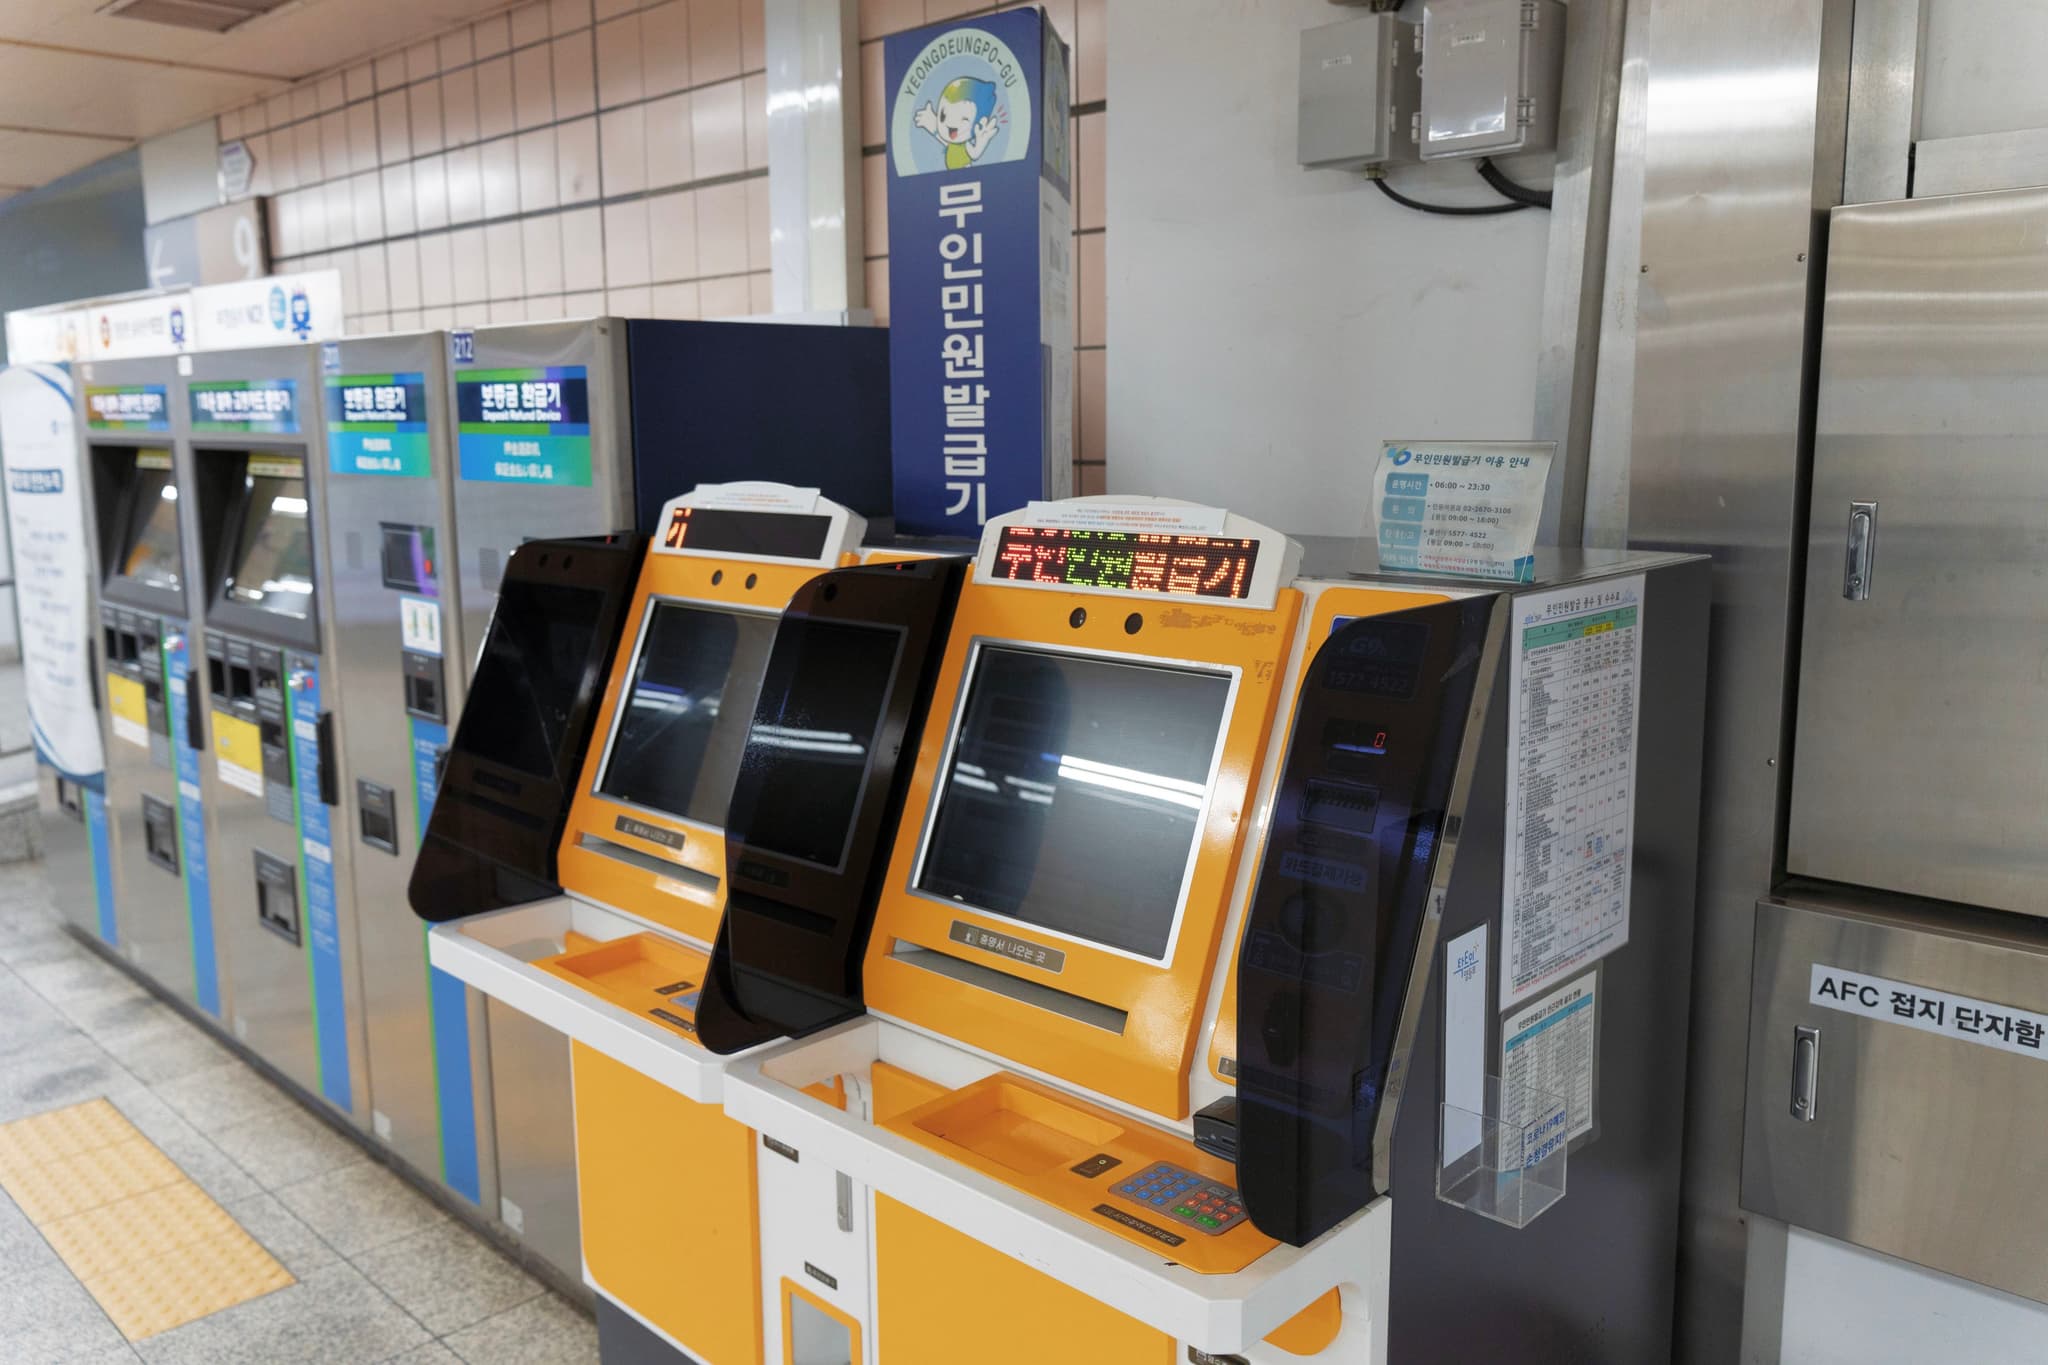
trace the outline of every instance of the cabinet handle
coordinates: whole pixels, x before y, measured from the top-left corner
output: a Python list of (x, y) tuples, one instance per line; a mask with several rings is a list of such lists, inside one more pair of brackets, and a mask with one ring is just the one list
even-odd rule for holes
[(1792, 1117), (1801, 1122), (1813, 1122), (1817, 1116), (1817, 1080), (1820, 1031), (1816, 1026), (1795, 1026), (1791, 1101), (1790, 1108)]
[(1843, 589), (1843, 598), (1852, 601), (1863, 601), (1869, 598), (1874, 565), (1878, 505), (1877, 501), (1855, 501), (1851, 503), (1847, 532)]

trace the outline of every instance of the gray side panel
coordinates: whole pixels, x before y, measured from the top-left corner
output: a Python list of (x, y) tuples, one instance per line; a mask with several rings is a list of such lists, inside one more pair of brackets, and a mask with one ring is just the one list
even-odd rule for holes
[[(1679, 1216), (1679, 1183), (1699, 801), (1708, 583), (1708, 565), (1694, 561), (1650, 570), (1646, 585), (1630, 942), (1598, 964), (1598, 1107), (1595, 1134), (1570, 1152), (1566, 1197), (1518, 1231), (1438, 1201), (1435, 1194), (1443, 1035), (1442, 950), (1431, 967), (1420, 1030), (1395, 1135), (1390, 1358), (1399, 1361), (1513, 1359), (1632, 1365), (1670, 1357)], [(1483, 922), (1492, 924), (1490, 962), (1500, 966), (1508, 688), (1503, 658), (1439, 939), (1443, 945)], [(1499, 1069), (1498, 1016), (1489, 1021), (1489, 1070)]]

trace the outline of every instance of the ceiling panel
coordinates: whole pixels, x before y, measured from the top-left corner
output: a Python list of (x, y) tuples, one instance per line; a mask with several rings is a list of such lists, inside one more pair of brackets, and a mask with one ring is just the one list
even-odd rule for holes
[(248, 73), (300, 77), (413, 41), (505, 6), (505, 0), (304, 0), (220, 34), (98, 14), (99, 0), (0, 0), (0, 39), (12, 39)]
[(125, 143), (60, 136), (0, 131), (0, 186), (23, 188), (38, 186), (121, 150)]
[[(102, 15), (99, 0), (0, 0), (0, 186), (36, 186), (138, 141), (288, 88), (290, 82), (362, 61), (506, 7), (506, 0), (301, 0), (222, 35)], [(5, 129), (95, 134), (109, 140), (32, 137)]]

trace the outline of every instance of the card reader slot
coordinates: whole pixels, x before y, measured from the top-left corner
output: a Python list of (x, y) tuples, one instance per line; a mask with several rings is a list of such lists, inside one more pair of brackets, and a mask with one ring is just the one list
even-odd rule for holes
[(926, 947), (898, 939), (891, 950), (891, 959), (962, 982), (1118, 1035), (1125, 1033), (1129, 1013), (1111, 1006), (1021, 978)]
[(719, 878), (662, 858), (614, 843), (594, 834), (583, 833), (578, 836), (578, 848), (660, 876), (670, 878), (706, 892), (715, 892), (720, 884)]

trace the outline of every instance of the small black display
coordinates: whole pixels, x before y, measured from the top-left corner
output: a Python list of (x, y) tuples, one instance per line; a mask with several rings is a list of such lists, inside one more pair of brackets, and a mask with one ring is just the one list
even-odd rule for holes
[(776, 618), (656, 601), (650, 611), (598, 787), (602, 795), (703, 824), (722, 827), (777, 625)]
[(253, 456), (248, 462), (241, 516), (231, 547), (231, 569), (221, 588), (227, 600), (302, 621), (310, 616), (314, 584), (308, 498), (303, 466), (297, 458)]
[(561, 778), (562, 745), (587, 672), (591, 670), (595, 630), (606, 600), (601, 590), (530, 581), (508, 576), (503, 583), (464, 714), (490, 717), (492, 723), (464, 725), (459, 740), (475, 758), (543, 779)]
[(753, 780), (743, 837), (748, 847), (834, 869), (841, 867), (872, 756), (874, 739), (888, 701), (903, 636), (897, 627), (846, 623), (787, 616), (776, 634), (749, 732), (743, 766)]
[(664, 545), (670, 549), (814, 560), (824, 554), (832, 520), (826, 515), (711, 508), (681, 507), (674, 510), (664, 534)]
[(935, 802), (937, 812), (916, 885), (919, 890), (979, 909), (1156, 960), (1167, 952), (1227, 715), (1231, 680), (1224, 674), (1002, 647), (983, 647), (973, 670), (949, 768)]

